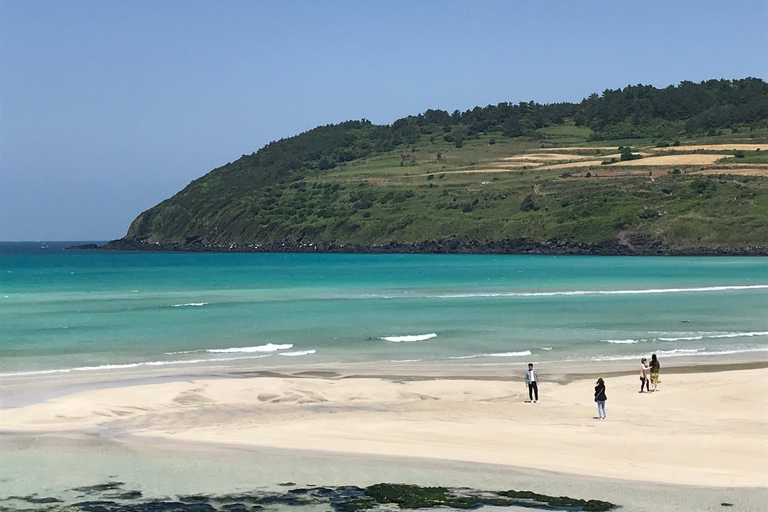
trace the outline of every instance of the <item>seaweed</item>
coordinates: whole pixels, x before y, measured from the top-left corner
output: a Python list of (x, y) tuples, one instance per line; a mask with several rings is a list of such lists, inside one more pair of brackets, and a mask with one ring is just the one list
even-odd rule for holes
[[(616, 505), (605, 501), (580, 499), (563, 496), (550, 496), (529, 491), (508, 490), (496, 492), (468, 488), (426, 487), (415, 485), (391, 483), (380, 483), (364, 488), (353, 486), (325, 487), (303, 487), (282, 491), (259, 491), (222, 495), (189, 494), (177, 496), (175, 500), (168, 498), (144, 500), (141, 491), (123, 490), (124, 482), (108, 482), (103, 484), (75, 488), (71, 491), (89, 494), (101, 494), (101, 498), (69, 504), (57, 498), (39, 497), (35, 494), (28, 496), (10, 496), (5, 500), (19, 500), (34, 504), (46, 504), (45, 512), (258, 512), (273, 505), (288, 506), (329, 505), (334, 512), (381, 511), (391, 510), (393, 503), (401, 510), (447, 507), (458, 509), (474, 509), (487, 505), (504, 507), (515, 506), (543, 510), (556, 510), (574, 512), (596, 512), (612, 510)], [(1, 512), (21, 512), (21, 509), (2, 507)], [(127, 503), (113, 500), (132, 500)]]

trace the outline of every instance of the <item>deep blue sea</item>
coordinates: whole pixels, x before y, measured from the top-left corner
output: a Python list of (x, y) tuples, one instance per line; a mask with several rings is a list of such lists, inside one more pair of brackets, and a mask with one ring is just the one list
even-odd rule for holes
[(653, 353), (668, 357), (768, 351), (768, 258), (720, 257), (602, 257), (556, 256), (274, 254), (217, 254), (75, 251), (63, 249), (74, 242), (0, 243), (0, 376), (151, 366), (195, 367), (232, 362), (260, 370), (291, 361), (312, 364), (367, 363), (380, 361), (497, 363), (502, 362), (632, 359)]

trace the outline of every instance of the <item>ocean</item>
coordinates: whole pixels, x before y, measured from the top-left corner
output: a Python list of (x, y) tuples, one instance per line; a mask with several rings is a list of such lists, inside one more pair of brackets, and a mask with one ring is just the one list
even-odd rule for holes
[(148, 367), (199, 368), (208, 365), (237, 365), (260, 371), (295, 361), (305, 365), (371, 364), (394, 361), (402, 364), (568, 362), (635, 359), (655, 353), (661, 358), (709, 356), (768, 351), (768, 259), (741, 257), (596, 257), (570, 256), (282, 254), (149, 253), (64, 250), (75, 242), (0, 243), (0, 377)]

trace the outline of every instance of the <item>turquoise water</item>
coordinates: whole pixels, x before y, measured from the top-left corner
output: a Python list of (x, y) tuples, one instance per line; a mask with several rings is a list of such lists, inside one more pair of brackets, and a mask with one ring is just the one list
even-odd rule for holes
[(622, 359), (655, 353), (665, 357), (768, 350), (768, 258), (480, 256), (444, 255), (234, 254), (124, 253), (62, 250), (63, 244), (4, 244), (0, 244), (0, 375), (130, 366), (203, 365), (209, 361), (243, 363), (257, 369), (293, 361), (310, 364), (388, 361), (504, 362)]

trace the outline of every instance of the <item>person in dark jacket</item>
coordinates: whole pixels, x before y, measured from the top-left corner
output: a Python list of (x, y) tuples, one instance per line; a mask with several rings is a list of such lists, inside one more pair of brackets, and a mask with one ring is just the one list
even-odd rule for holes
[(660, 364), (655, 353), (654, 355), (653, 353), (650, 365), (650, 382), (653, 388), (653, 392), (657, 391), (657, 387), (660, 382), (659, 371), (660, 373)]
[(606, 419), (605, 407), (605, 403), (607, 399), (605, 391), (606, 387), (604, 382), (602, 378), (599, 378), (596, 384), (594, 396), (597, 403), (598, 409), (598, 419)]

